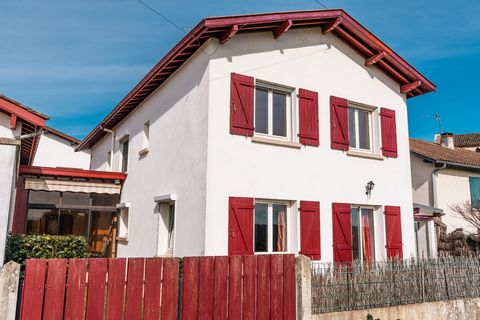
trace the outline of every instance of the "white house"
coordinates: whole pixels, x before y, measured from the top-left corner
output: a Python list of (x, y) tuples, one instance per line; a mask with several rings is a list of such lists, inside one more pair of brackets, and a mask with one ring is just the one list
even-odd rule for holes
[(285, 252), (306, 254), (316, 260), (346, 262), (356, 259), (369, 261), (401, 256), (406, 258), (416, 255), (412, 201), (406, 99), (436, 90), (434, 85), (387, 46), (342, 10), (320, 10), (206, 18), (178, 43), (79, 145), (78, 150), (91, 150), (91, 169), (129, 172), (121, 193), (121, 225), (117, 256), (216, 255)]
[(419, 251), (423, 251), (427, 255), (434, 255), (436, 251), (435, 235), (433, 225), (432, 217), (439, 213), (441, 221), (447, 225), (447, 233), (459, 228), (468, 233), (477, 233), (478, 231), (475, 227), (451, 209), (452, 205), (468, 202), (475, 204), (480, 202), (480, 153), (474, 151), (480, 144), (475, 145), (475, 135), (454, 135), (450, 133), (444, 133), (441, 139), (438, 134), (433, 143), (418, 139), (410, 139), (413, 198), (416, 215), (422, 217), (424, 222), (418, 226), (420, 243)]

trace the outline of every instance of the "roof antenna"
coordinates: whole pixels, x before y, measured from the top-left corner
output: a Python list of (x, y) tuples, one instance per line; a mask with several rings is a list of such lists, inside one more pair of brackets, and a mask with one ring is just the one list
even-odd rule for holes
[(443, 134), (442, 124), (441, 122), (441, 118), (439, 114), (439, 113), (436, 112), (434, 115), (435, 120), (437, 121), (439, 126), (439, 130), (440, 134)]

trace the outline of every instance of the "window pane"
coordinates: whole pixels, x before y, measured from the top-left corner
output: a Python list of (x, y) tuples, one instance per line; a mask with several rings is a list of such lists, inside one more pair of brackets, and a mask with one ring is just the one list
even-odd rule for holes
[(287, 137), (287, 121), (286, 100), (286, 94), (275, 92), (273, 92), (273, 135)]
[(353, 259), (356, 260), (360, 259), (360, 238), (359, 217), (359, 208), (353, 208), (352, 206), (351, 210), (352, 228), (352, 243), (353, 255)]
[(260, 133), (268, 134), (268, 92), (265, 90), (256, 88), (255, 112), (255, 131)]
[(373, 213), (373, 209), (369, 209), (361, 208), (362, 228), (362, 241), (363, 261), (367, 263), (371, 263), (375, 260), (374, 249), (374, 230)]
[(128, 169), (128, 160), (129, 146), (129, 142), (127, 139), (126, 141), (122, 143), (122, 172), (126, 172)]
[(255, 252), (267, 252), (268, 248), (267, 243), (267, 234), (268, 230), (267, 227), (268, 217), (268, 204), (256, 204), (255, 207)]
[(364, 149), (370, 149), (370, 138), (369, 117), (369, 112), (361, 110), (359, 110), (358, 112), (358, 116), (359, 138), (359, 148)]
[(58, 235), (58, 211), (55, 209), (51, 210), (35, 209), (28, 209), (27, 218), (27, 234), (41, 234)]
[(349, 108), (348, 117), (348, 127), (349, 133), (348, 131), (349, 137), (349, 146), (355, 148), (356, 146), (356, 131), (355, 125), (356, 127), (355, 120), (355, 109)]
[(76, 210), (61, 210), (60, 213), (59, 226), (59, 230), (58, 235), (72, 235), (85, 236), (87, 235), (88, 215), (88, 211)]
[(287, 250), (287, 216), (286, 218), (287, 210), (287, 205), (275, 205), (274, 203), (273, 208), (273, 250), (275, 252), (286, 252)]

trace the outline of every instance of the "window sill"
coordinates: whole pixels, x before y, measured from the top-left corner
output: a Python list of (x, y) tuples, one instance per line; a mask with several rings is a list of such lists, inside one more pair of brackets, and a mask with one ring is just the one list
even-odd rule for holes
[(384, 160), (385, 158), (383, 155), (367, 153), (357, 151), (349, 150), (346, 152), (348, 156), (360, 157), (365, 158), (377, 160)]
[(128, 243), (128, 236), (118, 236), (120, 237), (116, 237), (116, 240), (120, 242), (127, 243)]
[(142, 149), (137, 153), (141, 156), (142, 156), (146, 155), (149, 151), (149, 148), (147, 147)]
[(253, 136), (250, 140), (255, 143), (268, 144), (273, 145), (286, 147), (300, 149), (302, 146), (302, 144), (295, 142), (275, 139), (263, 137)]

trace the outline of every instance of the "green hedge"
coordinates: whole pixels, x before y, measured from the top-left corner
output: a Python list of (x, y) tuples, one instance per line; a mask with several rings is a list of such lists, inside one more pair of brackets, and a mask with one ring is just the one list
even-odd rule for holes
[(47, 259), (52, 258), (87, 258), (87, 242), (85, 238), (86, 237), (69, 235), (63, 236), (41, 235), (9, 235), (7, 241), (5, 257), (5, 262), (11, 261), (11, 260), (21, 264), (23, 267), (27, 259), (36, 258), (43, 258)]

